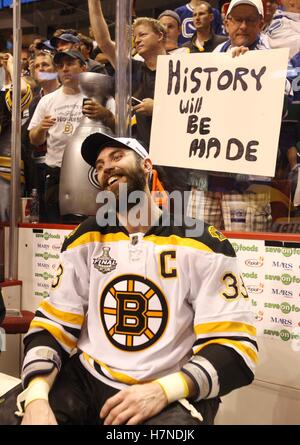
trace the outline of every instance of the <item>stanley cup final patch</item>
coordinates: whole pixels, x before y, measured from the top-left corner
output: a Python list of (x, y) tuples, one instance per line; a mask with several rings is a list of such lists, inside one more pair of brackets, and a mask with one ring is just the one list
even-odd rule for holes
[(103, 247), (101, 256), (93, 259), (93, 264), (96, 269), (105, 274), (110, 272), (114, 270), (115, 269), (117, 265), (117, 261), (114, 259), (109, 255), (110, 247)]

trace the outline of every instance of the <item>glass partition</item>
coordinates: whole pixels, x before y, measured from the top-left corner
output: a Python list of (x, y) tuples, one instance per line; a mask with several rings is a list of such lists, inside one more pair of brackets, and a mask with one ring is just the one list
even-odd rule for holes
[[(114, 70), (106, 56), (97, 45), (90, 26), (87, 1), (71, 0), (65, 1), (45, 0), (41, 1), (27, 0), (22, 1), (21, 17), (22, 37), (21, 61), (13, 59), (13, 26), (11, 0), (1, 0), (0, 5), (0, 47), (1, 117), (0, 154), (1, 222), (9, 222), (9, 194), (11, 174), (11, 143), (12, 75), (8, 68), (19, 62), (22, 70), (21, 91), (22, 133), (21, 158), (19, 184), (21, 197), (19, 222), (64, 223), (78, 223), (92, 211), (81, 212), (77, 205), (71, 206), (65, 204), (69, 197), (67, 191), (62, 198), (60, 187), (62, 153), (66, 148), (69, 135), (75, 131), (82, 117), (82, 100), (77, 92), (78, 100), (65, 103), (56, 97), (64, 81), (60, 64), (53, 61), (56, 52), (68, 48), (79, 50), (90, 71), (111, 77), (113, 86)], [(273, 149), (277, 152), (276, 172), (274, 177), (255, 176), (158, 167), (159, 179), (159, 193), (163, 190), (171, 193), (174, 189), (189, 192), (184, 209), (190, 216), (201, 217), (218, 228), (228, 231), (249, 232), (270, 232), (299, 233), (300, 223), (300, 199), (299, 158), (300, 148), (299, 119), (300, 113), (299, 98), (299, 56), (290, 59), (289, 80), (294, 93), (287, 95), (283, 108), (279, 145)], [(185, 1), (156, 1), (136, 0), (133, 4), (133, 18), (146, 15), (156, 18), (166, 9), (173, 9), (184, 5)], [(76, 197), (81, 194), (85, 201), (90, 189), (84, 189), (80, 192), (81, 176), (80, 169), (71, 163), (64, 175), (68, 180), (75, 179), (75, 184), (66, 184), (76, 188)], [(112, 38), (115, 38), (115, 24), (116, 10), (114, 1), (102, 0), (102, 7)], [(214, 20), (220, 20), (220, 29), (225, 41), (228, 37), (224, 25), (224, 2), (214, 1)], [(86, 171), (94, 188), (91, 199), (95, 199), (99, 190), (94, 172)], [(49, 156), (49, 148), (51, 144), (61, 150), (61, 155)], [(51, 118), (60, 120), (59, 131), (53, 135), (51, 128), (54, 123)], [(33, 132), (43, 119), (44, 128), (42, 132)], [(108, 89), (111, 96), (119, 93), (110, 85)], [(80, 60), (75, 75), (82, 73)], [(113, 114), (114, 108), (105, 101), (105, 105)], [(193, 18), (189, 17), (191, 29), (193, 30)], [(66, 208), (61, 211), (62, 199)], [(53, 99), (45, 100), (49, 93)], [(201, 67), (201, 50), (198, 61)], [(38, 209), (33, 205), (38, 199)], [(264, 31), (269, 26), (265, 22)], [(39, 104), (42, 99), (44, 108)], [(131, 131), (136, 135), (134, 126)], [(138, 50), (133, 48), (133, 55)], [(82, 96), (89, 96), (86, 91)]]

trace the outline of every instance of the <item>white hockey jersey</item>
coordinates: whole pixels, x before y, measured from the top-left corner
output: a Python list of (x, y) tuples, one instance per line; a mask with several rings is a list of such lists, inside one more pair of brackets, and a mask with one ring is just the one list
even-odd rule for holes
[(123, 226), (109, 227), (99, 227), (94, 218), (90, 218), (76, 229), (65, 241), (61, 255), (59, 268), (49, 297), (42, 302), (26, 336), (45, 330), (53, 336), (65, 351), (69, 353), (76, 347), (80, 350), (82, 363), (96, 378), (116, 388), (121, 388), (125, 385), (146, 382), (179, 370), (196, 354), (200, 355), (208, 346), (217, 344), (233, 349), (252, 374), (257, 360), (256, 334), (250, 302), (242, 281), (234, 251), (227, 239), (212, 226), (205, 226), (199, 236), (187, 237), (185, 226), (176, 226), (172, 218), (169, 225), (164, 225), (163, 219), (146, 234), (129, 234)]

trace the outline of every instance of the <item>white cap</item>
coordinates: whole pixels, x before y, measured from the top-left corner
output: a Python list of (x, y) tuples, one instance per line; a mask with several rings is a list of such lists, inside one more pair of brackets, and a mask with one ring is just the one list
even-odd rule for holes
[(81, 152), (83, 159), (89, 164), (94, 167), (98, 156), (101, 150), (106, 147), (119, 147), (134, 150), (143, 160), (149, 157), (148, 153), (146, 150), (136, 139), (127, 137), (113, 137), (109, 135), (102, 133), (93, 133), (86, 138), (82, 143)]
[(230, 14), (233, 8), (239, 5), (246, 4), (244, 5), (249, 5), (255, 7), (260, 15), (263, 17), (264, 17), (264, 10), (262, 0), (231, 0), (226, 15), (226, 17)]

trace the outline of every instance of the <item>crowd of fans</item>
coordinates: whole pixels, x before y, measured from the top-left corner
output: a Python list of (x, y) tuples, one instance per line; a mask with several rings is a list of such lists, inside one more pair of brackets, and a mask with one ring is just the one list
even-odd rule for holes
[[(279, 146), (273, 149), (278, 152), (275, 178), (246, 177), (238, 175), (170, 168), (158, 168), (160, 180), (166, 191), (170, 192), (175, 189), (191, 191), (187, 210), (190, 216), (202, 216), (199, 209), (204, 207), (204, 220), (221, 229), (230, 229), (230, 219), (226, 211), (226, 202), (246, 200), (252, 209), (251, 223), (245, 230), (274, 230), (274, 222), (295, 219), (300, 213), (300, 197), (295, 196), (298, 178), (300, 143), (300, 93), (300, 0), (250, 0), (231, 0), (231, 4), (198, 0), (192, 0), (175, 10), (166, 10), (157, 17), (135, 17), (133, 25), (132, 74), (132, 95), (140, 101), (132, 109), (134, 115), (132, 132), (148, 150), (150, 141), (157, 59), (159, 55), (199, 53), (199, 65), (202, 52), (226, 52), (239, 47), (241, 51), (288, 47), (290, 56), (287, 88), (280, 135)], [(115, 123), (115, 107), (113, 97), (109, 98), (104, 106), (89, 98), (82, 106), (84, 96), (80, 90), (78, 74), (87, 71), (114, 76), (116, 52), (99, 0), (88, 0), (90, 19), (90, 36), (84, 35), (81, 30), (69, 29), (57, 29), (53, 35), (34, 39), (30, 46), (22, 49), (21, 103), (23, 124), (22, 129), (22, 144), (21, 187), (23, 196), (28, 196), (33, 188), (37, 188), (40, 200), (40, 220), (44, 222), (64, 222), (59, 210), (59, 180), (63, 154), (83, 116), (104, 122), (113, 132)], [(9, 217), (9, 192), (11, 168), (10, 147), (13, 61), (13, 56), (2, 49), (0, 56), (0, 66), (3, 76), (0, 97), (0, 221), (7, 221)], [(265, 184), (268, 191), (263, 195), (255, 190), (254, 184)]]

